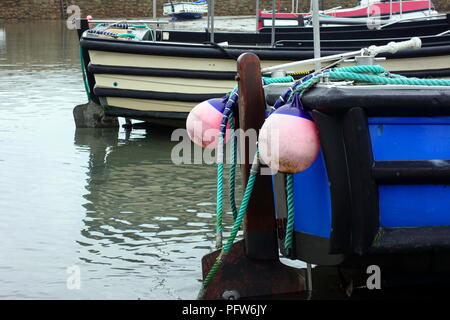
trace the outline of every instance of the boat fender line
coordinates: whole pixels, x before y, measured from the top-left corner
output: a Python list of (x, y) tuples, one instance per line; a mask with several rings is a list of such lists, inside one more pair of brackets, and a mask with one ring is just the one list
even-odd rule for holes
[[(223, 164), (224, 144), (231, 139), (232, 143), (231, 148), (231, 161), (229, 177), (229, 201), (234, 221), (236, 219), (238, 212), (236, 208), (235, 193), (235, 180), (237, 161), (237, 138), (235, 134), (233, 114), (237, 107), (237, 103), (239, 96), (237, 86), (228, 95), (228, 100), (224, 109), (220, 131), (219, 144), (217, 151), (218, 166), (217, 179), (217, 191), (216, 222), (216, 248), (220, 248), (222, 245), (222, 216), (223, 212), (222, 207), (223, 170)], [(265, 77), (262, 78), (263, 84), (293, 82), (295, 80), (290, 76), (285, 77), (279, 77), (275, 78)], [(227, 133), (229, 128), (230, 135)]]
[[(216, 248), (219, 249), (222, 247), (223, 231), (223, 222), (222, 220), (223, 210), (222, 206), (223, 202), (223, 184), (224, 154), (225, 144), (229, 138), (229, 133), (227, 136), (227, 129), (231, 128), (231, 122), (234, 121), (233, 116), (233, 111), (235, 110), (239, 96), (237, 87), (235, 87), (228, 96), (228, 100), (223, 111), (222, 118), (220, 125), (220, 131), (218, 135), (219, 143), (217, 147), (217, 165), (218, 163), (217, 177), (216, 212)], [(231, 173), (230, 178), (229, 188), (233, 187), (233, 192), (229, 195), (230, 205), (233, 211), (233, 216), (237, 216), (234, 195), (234, 181), (231, 183)], [(237, 159), (236, 156), (229, 170), (235, 172)], [(235, 136), (233, 131), (233, 144), (235, 148), (237, 144), (235, 140)], [(233, 194), (233, 199), (231, 202), (231, 197)], [(233, 207), (233, 202), (234, 204), (234, 210)]]
[(294, 230), (295, 214), (294, 191), (294, 174), (286, 174), (286, 190), (287, 212), (287, 221), (285, 235), (284, 245), (286, 252), (287, 257), (292, 257), (293, 238)]
[(255, 181), (256, 177), (259, 172), (259, 153), (260, 152), (256, 151), (251, 168), (250, 173), (249, 179), (246, 187), (243, 198), (236, 220), (234, 221), (233, 228), (227, 242), (222, 249), (214, 264), (203, 281), (202, 286), (197, 298), (200, 300), (204, 298), (207, 288), (217, 272), (223, 264), (225, 259), (232, 247), (235, 239), (240, 228), (249, 203), (254, 186)]
[[(259, 152), (257, 149), (252, 165), (249, 178), (239, 210), (237, 210), (235, 195), (235, 179), (237, 163), (237, 138), (234, 131), (234, 112), (237, 107), (237, 103), (239, 96), (237, 86), (223, 99), (227, 99), (223, 111), (219, 137), (219, 141), (217, 153), (218, 164), (217, 177), (216, 210), (216, 248), (223, 247), (221, 252), (217, 258), (215, 263), (204, 280), (199, 294), (197, 299), (202, 299), (205, 294), (207, 287), (214, 277), (214, 276), (220, 268), (226, 256), (231, 249), (237, 234), (240, 229), (251, 195), (253, 189), (255, 178), (259, 171)], [(224, 145), (226, 141), (228, 128), (230, 131), (230, 136), (232, 143), (232, 147), (231, 162), (229, 178), (229, 199), (234, 221), (232, 232), (226, 244), (222, 247), (222, 238), (223, 222), (222, 218), (223, 210), (223, 183), (224, 165), (223, 161)], [(264, 85), (271, 83), (293, 82), (293, 78), (289, 76), (288, 77), (272, 78), (263, 78), (262, 80)]]
[(222, 52), (225, 55), (229, 58), (237, 61), (237, 58), (239, 57), (236, 57), (227, 51), (225, 48), (214, 42), (206, 41), (207, 42), (203, 42), (203, 44), (208, 44)]

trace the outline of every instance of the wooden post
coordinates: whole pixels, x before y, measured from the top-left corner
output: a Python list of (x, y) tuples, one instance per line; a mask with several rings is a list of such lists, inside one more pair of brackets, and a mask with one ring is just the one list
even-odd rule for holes
[[(225, 259), (223, 264), (207, 288), (204, 297), (206, 299), (217, 299), (244, 298), (282, 294), (304, 292), (305, 284), (297, 269), (286, 266), (279, 261), (279, 254), (277, 241), (272, 182), (272, 175), (258, 175), (255, 184), (244, 222), (244, 239), (235, 243)], [(260, 64), (257, 56), (252, 53), (245, 53), (238, 58), (239, 104), (239, 129), (247, 130), (254, 129), (258, 132), (265, 120), (265, 102), (261, 80)], [(241, 153), (245, 154), (245, 163), (241, 165), (243, 176), (243, 183), (246, 184), (249, 177), (250, 163), (253, 159), (255, 148), (250, 148), (249, 141), (247, 141)], [(203, 257), (202, 262), (203, 278), (205, 278), (219, 255), (220, 251), (216, 251)]]
[[(278, 248), (276, 230), (276, 224), (272, 184), (272, 176), (268, 175), (259, 175), (255, 182), (255, 186), (244, 221), (246, 255), (250, 258), (259, 259), (278, 259)], [(245, 132), (249, 130), (254, 130), (258, 133), (265, 120), (265, 101), (261, 78), (260, 63), (258, 57), (254, 54), (243, 54), (238, 58), (239, 90), (239, 128)], [(251, 163), (254, 157), (255, 146), (249, 146), (250, 141), (246, 140), (244, 146), (246, 147), (241, 151), (244, 161), (241, 166), (241, 170), (243, 177), (243, 185), (247, 185)]]

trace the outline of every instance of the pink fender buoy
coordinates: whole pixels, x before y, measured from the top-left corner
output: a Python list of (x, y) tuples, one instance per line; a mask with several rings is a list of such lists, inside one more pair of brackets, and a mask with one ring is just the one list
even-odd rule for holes
[(279, 108), (268, 117), (260, 130), (258, 142), (261, 160), (273, 170), (285, 173), (297, 173), (306, 170), (314, 163), (320, 151), (320, 141), (316, 125), (308, 114), (304, 111), (297, 93), (291, 102)]
[(90, 23), (89, 22), (89, 21), (93, 20), (93, 17), (91, 15), (87, 15), (89, 16), (86, 16), (86, 19), (88, 22), (89, 30), (90, 29), (94, 28), (94, 24)]
[[(202, 102), (193, 108), (187, 117), (186, 126), (189, 138), (196, 144), (204, 148), (213, 149), (217, 147), (219, 139), (221, 124), (226, 103), (226, 99), (222, 98), (216, 98)], [(225, 139), (225, 143), (228, 141), (230, 124), (228, 122)]]

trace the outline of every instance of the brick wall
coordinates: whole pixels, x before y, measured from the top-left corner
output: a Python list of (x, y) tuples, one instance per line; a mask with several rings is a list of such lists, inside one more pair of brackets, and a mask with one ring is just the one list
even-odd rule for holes
[[(85, 16), (89, 14), (97, 18), (143, 17), (152, 17), (152, 0), (43, 0), (0, 0), (0, 19), (59, 19), (61, 16), (61, 2), (65, 2), (79, 6), (81, 10), (81, 16)], [(255, 0), (216, 0), (215, 11), (217, 15), (252, 15), (255, 11)], [(325, 9), (337, 6), (349, 7), (357, 4), (358, 0), (319, 0), (320, 9)], [(450, 0), (433, 0), (439, 11), (446, 12), (450, 11)], [(281, 8), (290, 11), (292, 6), (292, 0), (281, 0)], [(271, 0), (260, 0), (260, 8), (270, 10), (271, 8)], [(169, 0), (157, 0), (158, 17), (162, 15), (162, 5)], [(300, 11), (304, 11), (309, 9), (309, 1), (301, 1)]]

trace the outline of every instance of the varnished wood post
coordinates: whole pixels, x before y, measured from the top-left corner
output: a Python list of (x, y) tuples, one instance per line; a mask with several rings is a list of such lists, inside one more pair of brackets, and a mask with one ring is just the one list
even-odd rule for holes
[[(272, 184), (272, 176), (268, 175), (258, 175), (245, 218), (244, 223), (245, 251), (247, 256), (254, 259), (274, 259), (278, 260), (278, 247), (276, 231), (276, 223), (274, 207), (274, 200)], [(259, 131), (265, 120), (265, 106), (266, 106), (261, 76), (259, 59), (254, 53), (245, 53), (239, 57), (237, 64), (238, 68), (239, 98), (239, 128), (245, 132), (252, 129), (259, 133)], [(244, 161), (241, 166), (241, 170), (243, 177), (243, 184), (246, 185), (248, 180), (251, 163), (254, 157), (255, 147), (249, 145), (250, 141), (246, 138), (244, 151), (241, 149), (242, 156)]]
[[(234, 244), (217, 273), (205, 291), (204, 299), (214, 299), (243, 298), (291, 293), (304, 291), (304, 281), (297, 270), (282, 264), (279, 260), (272, 182), (272, 175), (258, 175), (255, 184), (244, 223), (244, 240), (239, 241)], [(258, 132), (265, 120), (265, 101), (262, 87), (259, 58), (251, 53), (244, 53), (238, 60), (239, 104), (239, 128), (245, 130), (254, 129)], [(244, 184), (246, 184), (249, 177), (250, 163), (253, 159), (256, 148), (249, 148), (249, 141), (246, 141), (245, 146), (239, 150), (245, 154), (245, 161), (241, 166)], [(220, 253), (218, 250), (203, 257), (202, 262), (203, 278), (204, 280)]]

